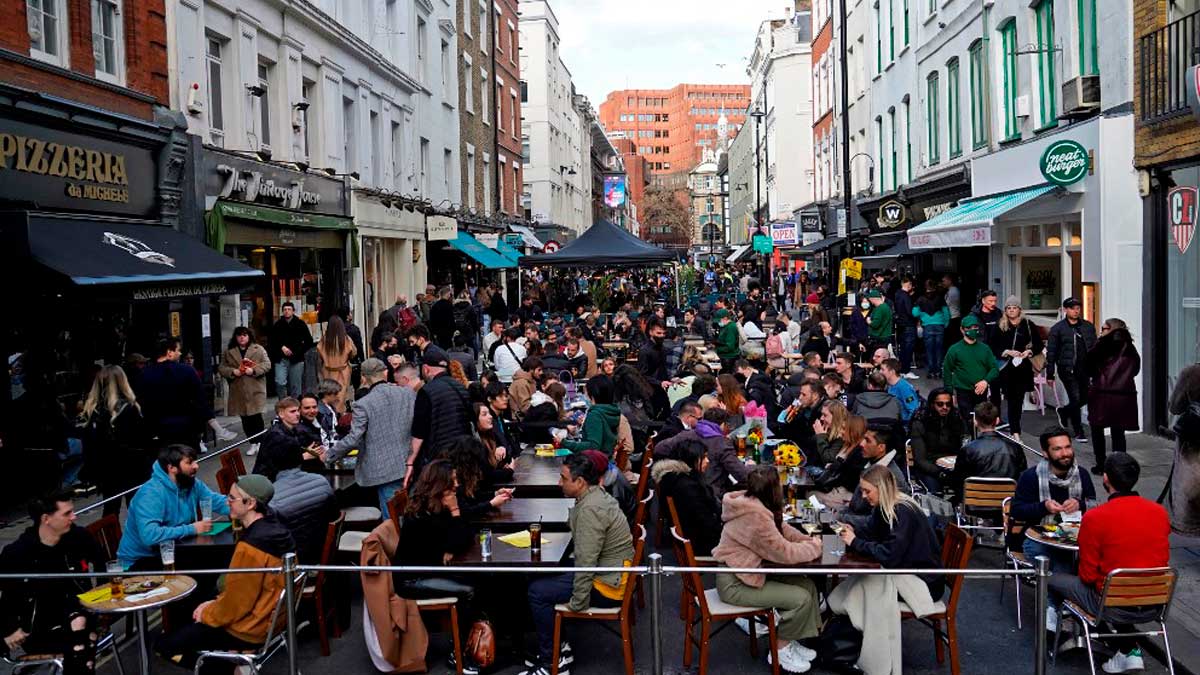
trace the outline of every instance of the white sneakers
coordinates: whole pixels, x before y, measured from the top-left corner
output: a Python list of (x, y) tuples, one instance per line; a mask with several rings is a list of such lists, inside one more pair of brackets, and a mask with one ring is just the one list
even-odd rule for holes
[(217, 440), (225, 442), (234, 440), (237, 438), (238, 434), (223, 427), (218, 426), (217, 430), (215, 432)]
[(1144, 663), (1140, 648), (1135, 648), (1128, 654), (1118, 652), (1102, 665), (1102, 670), (1106, 673), (1122, 673), (1134, 670), (1140, 670), (1144, 669)]
[[(735, 619), (735, 623), (742, 632), (748, 635), (750, 634), (750, 622), (748, 618), (740, 618)], [(769, 630), (765, 623), (755, 623), (756, 637), (768, 636)]]
[(254, 456), (258, 451), (259, 447), (259, 443), (253, 443), (248, 446), (246, 452), (246, 456)]
[[(778, 650), (781, 670), (791, 673), (805, 673), (811, 669), (811, 661), (816, 658), (816, 653), (812, 650), (804, 647), (795, 641), (791, 641), (782, 649)], [(772, 665), (772, 654), (768, 651), (767, 660), (768, 665)]]
[(920, 376), (912, 372), (908, 372), (901, 375), (904, 379), (915, 380), (920, 379)]
[(1046, 609), (1046, 630), (1049, 632), (1057, 632), (1057, 622), (1058, 618), (1055, 609), (1049, 606)]

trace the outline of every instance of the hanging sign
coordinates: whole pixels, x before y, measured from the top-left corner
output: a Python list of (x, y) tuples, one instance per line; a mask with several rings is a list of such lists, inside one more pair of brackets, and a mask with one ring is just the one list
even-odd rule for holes
[(1041, 172), (1047, 181), (1056, 185), (1067, 186), (1082, 180), (1088, 173), (1090, 166), (1090, 158), (1087, 150), (1079, 142), (1069, 139), (1065, 139), (1051, 143), (1042, 154), (1040, 161)]
[(1167, 195), (1167, 217), (1175, 243), (1181, 254), (1186, 253), (1194, 236), (1196, 224), (1198, 191), (1196, 187), (1188, 186), (1180, 186), (1171, 189)]
[(457, 221), (453, 218), (442, 216), (430, 216), (426, 219), (427, 233), (427, 241), (447, 241), (456, 239), (458, 235)]
[(906, 220), (906, 208), (899, 201), (893, 200), (889, 200), (880, 205), (877, 219), (878, 227), (882, 229), (894, 229), (900, 227)]

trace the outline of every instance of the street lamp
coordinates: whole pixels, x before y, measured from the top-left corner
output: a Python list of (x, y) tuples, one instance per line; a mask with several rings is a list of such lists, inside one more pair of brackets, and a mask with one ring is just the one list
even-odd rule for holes
[[(759, 231), (762, 224), (760, 219), (761, 209), (761, 152), (760, 123), (766, 112), (756, 106), (749, 114), (755, 121), (755, 185), (754, 208), (754, 230), (750, 238), (752, 245), (754, 237)], [(761, 283), (763, 275), (760, 267), (759, 279)], [(760, 256), (760, 265), (762, 258)]]

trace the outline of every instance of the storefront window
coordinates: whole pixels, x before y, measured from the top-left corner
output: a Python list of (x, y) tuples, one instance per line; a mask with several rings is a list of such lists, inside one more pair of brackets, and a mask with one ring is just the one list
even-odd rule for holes
[(1021, 278), (1020, 283), (1022, 304), (1028, 311), (1044, 311), (1055, 310), (1061, 302), (1062, 282), (1061, 276), (1062, 258), (1058, 255), (1051, 256), (1023, 256), (1020, 261)]
[[(1166, 333), (1167, 360), (1166, 369), (1171, 386), (1175, 376), (1185, 367), (1200, 360), (1200, 245), (1192, 234), (1182, 253), (1176, 239), (1175, 228), (1170, 228), (1166, 237), (1167, 308), (1165, 312), (1167, 320)], [(1171, 176), (1173, 183), (1180, 187), (1200, 187), (1200, 167), (1190, 167), (1173, 172)]]

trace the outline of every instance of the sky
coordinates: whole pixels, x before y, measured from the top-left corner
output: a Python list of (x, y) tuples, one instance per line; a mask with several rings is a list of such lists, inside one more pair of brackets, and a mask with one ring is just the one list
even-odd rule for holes
[(610, 91), (628, 88), (667, 88), (680, 83), (707, 84), (749, 84), (745, 70), (760, 22), (768, 18), (782, 18), (791, 0), (592, 0), (552, 0), (551, 6), (559, 21), (562, 57), (571, 73), (577, 91), (587, 96), (597, 110)]

